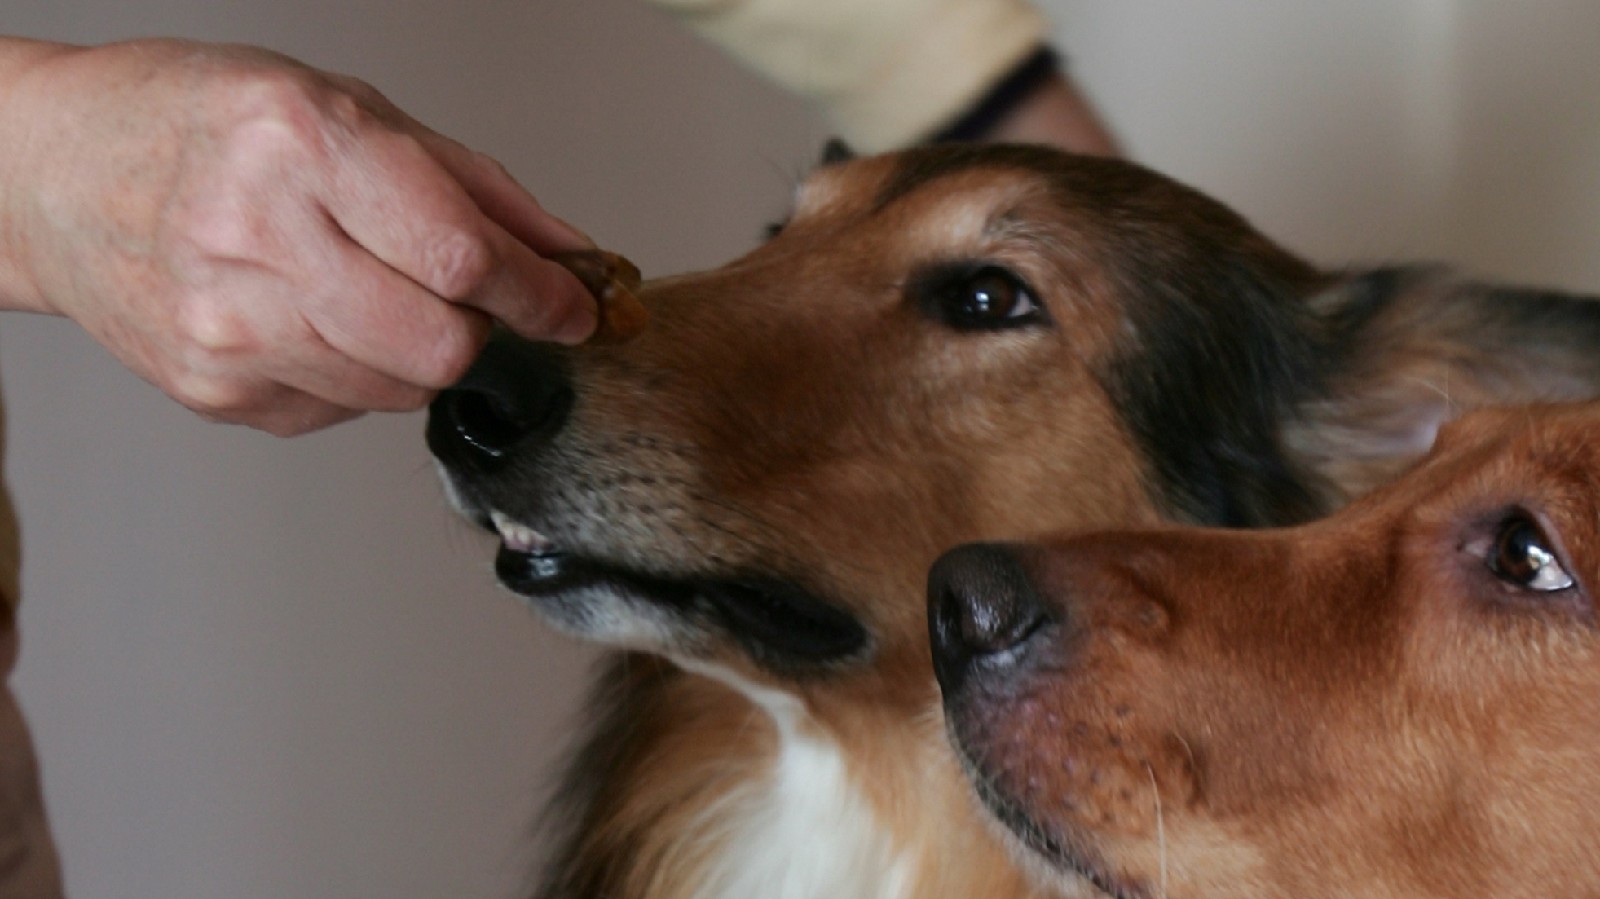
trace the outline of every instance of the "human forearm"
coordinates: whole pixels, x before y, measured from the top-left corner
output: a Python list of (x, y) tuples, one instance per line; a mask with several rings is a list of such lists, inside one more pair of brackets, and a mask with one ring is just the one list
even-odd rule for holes
[(1006, 76), (995, 83), (983, 97), (931, 138), (935, 141), (972, 141), (1051, 144), (1073, 152), (1106, 156), (1122, 155), (1116, 140), (1089, 102), (1063, 70), (1058, 55), (1047, 49), (1040, 49)]
[(1058, 75), (1039, 87), (996, 121), (993, 127), (981, 137), (986, 140), (998, 142), (1019, 142), (1052, 144), (1074, 152), (1104, 156), (1121, 156), (1123, 150), (1086, 97), (1064, 75)]

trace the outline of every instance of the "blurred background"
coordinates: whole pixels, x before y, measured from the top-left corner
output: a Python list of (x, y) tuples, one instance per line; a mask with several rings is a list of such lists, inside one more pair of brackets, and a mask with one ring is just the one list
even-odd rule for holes
[[(547, 770), (569, 736), (593, 653), (550, 633), (492, 581), (492, 542), (448, 513), (421, 440), (422, 416), (375, 416), (294, 442), (202, 422), (124, 370), (68, 322), (12, 314), (0, 321), (0, 362), (9, 420), (7, 472), (24, 528), (23, 654), (16, 682), (43, 759), (46, 797), (65, 859), (68, 890), (80, 899), (143, 897), (512, 897), (525, 879)], [(1349, 0), (1345, 2), (1044, 0), (1075, 73), (1137, 158), (1222, 198), (1288, 246), (1325, 265), (1424, 258), (1452, 261), (1484, 276), (1600, 292), (1600, 6), (1584, 0), (1489, 4), (1443, 0)], [(817, 119), (634, 0), (5, 0), (4, 32), (87, 43), (157, 34), (256, 43), (371, 82), (421, 121), (501, 160), (550, 207), (656, 275), (719, 264), (754, 245), (829, 136)]]

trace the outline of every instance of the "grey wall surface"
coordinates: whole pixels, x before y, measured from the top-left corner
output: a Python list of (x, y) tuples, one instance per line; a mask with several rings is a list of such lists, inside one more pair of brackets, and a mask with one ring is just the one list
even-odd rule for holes
[[(591, 653), (549, 633), (491, 583), (491, 544), (447, 513), (421, 443), (421, 416), (377, 416), (293, 442), (201, 422), (126, 372), (67, 322), (13, 314), (0, 322), (0, 353), (11, 432), (7, 471), (25, 526), (25, 598), (19, 688), (44, 757), (46, 790), (74, 894), (82, 899), (509, 896), (523, 879), (547, 765), (570, 732)], [(1490, 5), (1433, 0), (1314, 3), (1061, 0), (1049, 5), (1080, 80), (1097, 96), (1137, 156), (1228, 200), (1290, 246), (1322, 262), (1428, 257), (1458, 261), (1481, 273), (1600, 291), (1600, 69), (1600, 7), (1577, 0)], [(151, 33), (258, 43), (370, 81), (423, 121), (499, 158), (547, 204), (657, 274), (716, 264), (753, 245), (827, 134), (808, 112), (694, 42), (663, 17), (628, 0), (7, 0), (0, 24), (6, 32), (90, 43)]]

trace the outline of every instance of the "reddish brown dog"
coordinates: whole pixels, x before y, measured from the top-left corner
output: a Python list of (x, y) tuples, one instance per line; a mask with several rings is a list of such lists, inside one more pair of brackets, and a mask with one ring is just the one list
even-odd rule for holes
[(1053, 886), (1123, 897), (1571, 897), (1600, 895), (1600, 632), (1593, 592), (1600, 582), (1600, 411), (1595, 406), (1478, 412), (1447, 428), (1431, 458), (1405, 478), (1320, 523), (1270, 532), (1175, 529), (1097, 534), (1042, 544), (968, 546), (944, 556), (930, 578), (931, 630), (950, 732), (981, 797)]

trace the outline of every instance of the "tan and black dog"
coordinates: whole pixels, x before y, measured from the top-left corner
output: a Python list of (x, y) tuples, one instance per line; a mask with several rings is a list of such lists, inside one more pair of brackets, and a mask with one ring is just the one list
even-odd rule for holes
[(1600, 804), (1600, 632), (1593, 591), (1600, 582), (1600, 407), (1482, 410), (1448, 426), (1426, 464), (1329, 519), (1292, 529), (1248, 531), (1173, 528), (1084, 535), (1042, 545), (964, 547), (944, 557), (930, 578), (933, 643), (951, 733), (987, 803), (1040, 862), (1045, 884), (1120, 897), (1279, 897), (1361, 899), (1525, 899), (1600, 895)]
[(1170, 521), (1253, 527), (1312, 519), (1424, 453), (1439, 426), (1462, 409), (1493, 402), (1572, 399), (1600, 394), (1600, 307), (1580, 298), (1472, 284), (1435, 269), (1322, 272), (1284, 251), (1214, 200), (1135, 165), (1020, 147), (954, 147), (826, 164), (800, 186), (793, 216), (771, 241), (720, 269), (646, 283), (640, 295), (652, 322), (633, 342), (566, 350), (496, 339), (460, 386), (435, 400), (427, 433), (458, 508), (502, 537), (498, 575), (557, 628), (619, 650), (593, 695), (591, 730), (574, 757), (551, 820), (559, 830), (539, 895), (564, 899), (676, 899), (680, 897), (1016, 897), (1030, 889), (975, 807), (944, 733), (929, 656), (923, 599), (928, 568), (941, 552), (965, 542)]

